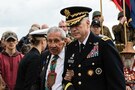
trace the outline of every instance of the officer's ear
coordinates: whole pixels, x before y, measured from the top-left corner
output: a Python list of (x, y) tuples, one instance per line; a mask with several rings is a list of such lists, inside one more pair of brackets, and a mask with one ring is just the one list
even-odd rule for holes
[(86, 22), (89, 26), (90, 24), (90, 20), (88, 18)]
[(88, 27), (90, 27), (90, 20), (88, 18), (86, 21)]

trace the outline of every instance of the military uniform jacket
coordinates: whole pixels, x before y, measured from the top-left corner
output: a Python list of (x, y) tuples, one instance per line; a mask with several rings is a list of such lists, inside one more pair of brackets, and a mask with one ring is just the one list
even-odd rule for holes
[[(116, 44), (122, 44), (123, 43), (124, 45), (125, 41), (125, 39), (124, 35), (125, 37), (124, 32), (124, 28), (122, 24), (120, 22), (118, 25), (114, 25), (112, 28), (112, 31), (114, 35)], [(131, 27), (127, 27), (126, 29), (127, 35), (127, 39), (128, 41), (132, 41), (135, 46), (135, 29), (134, 31)]]
[(47, 49), (44, 53), (43, 51), (41, 58), (42, 58), (42, 70), (40, 76), (41, 80), (41, 84), (40, 87), (41, 85), (41, 90), (45, 90), (45, 79), (48, 66), (51, 56), (51, 54)]
[[(107, 26), (103, 26), (103, 35), (107, 36), (112, 39), (113, 39), (110, 32), (108, 27)], [(101, 32), (102, 34), (102, 29)]]
[[(74, 76), (72, 79), (71, 83), (72, 83), (75, 90), (125, 90), (125, 81), (123, 71), (123, 65), (120, 57), (114, 45), (111, 40), (107, 38), (103, 38), (96, 36), (91, 32), (83, 51), (81, 52), (83, 53), (79, 53), (79, 45), (78, 41), (75, 41), (68, 45), (70, 46), (67, 47), (66, 58), (65, 56), (66, 60), (65, 71), (62, 77), (66, 76), (64, 75), (67, 69), (70, 69), (74, 70)], [(68, 81), (62, 80), (66, 87), (66, 85)], [(69, 90), (68, 88), (67, 90)]]

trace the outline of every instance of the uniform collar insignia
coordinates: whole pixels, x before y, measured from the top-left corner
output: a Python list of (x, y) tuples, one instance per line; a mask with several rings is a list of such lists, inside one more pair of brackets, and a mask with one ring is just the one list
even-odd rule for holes
[(47, 59), (49, 59), (49, 55), (48, 54)]
[(89, 42), (90, 46), (92, 43), (93, 42)]
[(95, 41), (94, 45), (98, 45), (100, 43), (96, 42)]
[(74, 54), (71, 54), (73, 55), (69, 58), (72, 59), (74, 58)]

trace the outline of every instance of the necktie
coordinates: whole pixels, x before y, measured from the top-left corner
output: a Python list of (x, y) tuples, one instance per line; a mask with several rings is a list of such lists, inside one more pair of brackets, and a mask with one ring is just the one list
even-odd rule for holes
[(47, 85), (46, 90), (51, 90), (51, 88), (55, 82), (56, 77), (57, 73), (55, 71), (57, 59), (60, 57), (57, 55), (53, 56), (53, 57), (51, 61), (49, 74), (48, 72), (47, 83)]
[(82, 52), (84, 48), (85, 45), (81, 43), (80, 46), (80, 52)]

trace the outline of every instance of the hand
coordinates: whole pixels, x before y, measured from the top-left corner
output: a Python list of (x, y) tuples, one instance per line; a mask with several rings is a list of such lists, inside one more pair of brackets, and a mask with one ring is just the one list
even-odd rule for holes
[(127, 18), (126, 17), (122, 17), (120, 20), (120, 22), (123, 26), (124, 22), (127, 22)]
[(3, 79), (1, 75), (0, 76), (0, 90), (4, 90), (6, 88), (6, 84)]
[(128, 86), (126, 86), (126, 90), (133, 90)]
[(104, 17), (102, 15), (99, 19), (100, 23), (103, 23), (104, 19)]
[(68, 81), (71, 81), (73, 76), (74, 76), (74, 71), (72, 70), (68, 70), (68, 68), (65, 76), (64, 79)]

